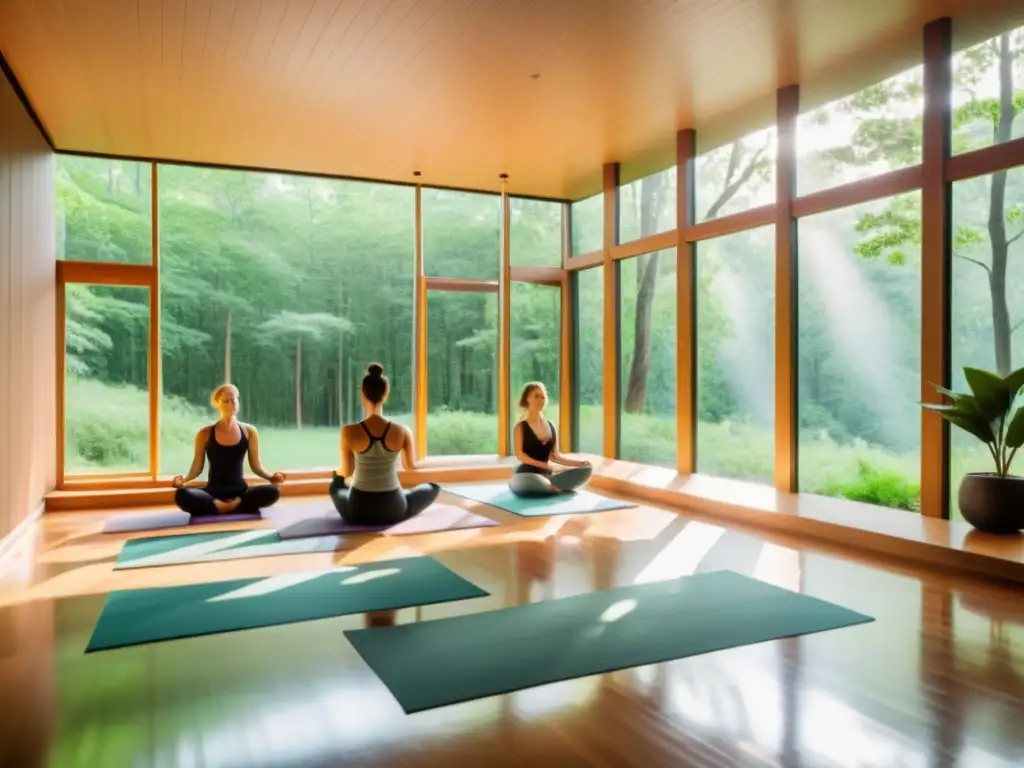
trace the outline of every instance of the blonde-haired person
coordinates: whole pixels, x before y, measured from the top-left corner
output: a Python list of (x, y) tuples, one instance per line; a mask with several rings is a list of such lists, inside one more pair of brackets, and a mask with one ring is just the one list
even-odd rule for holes
[(398, 466), (400, 459), (406, 471), (417, 468), (412, 432), (406, 427), (390, 421), (383, 414), (383, 408), (391, 388), (380, 364), (371, 362), (361, 383), (361, 397), (366, 417), (362, 421), (342, 427), (340, 438), (340, 471), (335, 473), (328, 492), (338, 513), (348, 524), (362, 526), (390, 526), (419, 514), (436, 501), (441, 487), (435, 483), (423, 483), (407, 490), (402, 488), (398, 475)]
[[(240, 403), (239, 390), (232, 384), (223, 384), (212, 393), (210, 403), (219, 413), (219, 420), (200, 429), (195, 438), (193, 461), (188, 475), (176, 475), (171, 483), (176, 487), (175, 502), (179, 508), (193, 516), (207, 516), (219, 514), (259, 514), (261, 510), (276, 503), (281, 496), (277, 485), (284, 482), (286, 476), (279, 472), (270, 473), (262, 466), (259, 454), (259, 439), (256, 427), (237, 421)], [(272, 484), (249, 487), (244, 479), (243, 463), (247, 454), (251, 470), (258, 476)], [(210, 467), (205, 488), (185, 488), (185, 484), (200, 475), (208, 458)]]
[[(548, 399), (545, 387), (541, 382), (530, 382), (523, 388), (518, 404), (524, 411), (524, 416), (515, 426), (513, 434), (515, 454), (520, 463), (510, 481), (510, 490), (517, 495), (526, 497), (545, 496), (555, 493), (572, 492), (583, 486), (591, 478), (592, 468), (589, 462), (569, 458), (559, 452), (556, 428), (543, 414)], [(555, 471), (553, 464), (564, 466), (569, 469)]]

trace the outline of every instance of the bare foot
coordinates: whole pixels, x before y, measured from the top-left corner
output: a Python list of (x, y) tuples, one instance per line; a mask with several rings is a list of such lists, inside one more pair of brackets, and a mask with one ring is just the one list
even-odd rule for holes
[(215, 499), (214, 503), (217, 510), (218, 514), (226, 514), (232, 512), (239, 506), (241, 499), (239, 498), (231, 498), (233, 499), (223, 500)]

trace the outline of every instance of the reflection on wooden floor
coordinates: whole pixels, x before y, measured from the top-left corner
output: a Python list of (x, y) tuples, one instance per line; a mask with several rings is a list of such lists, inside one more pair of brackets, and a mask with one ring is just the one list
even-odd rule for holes
[[(115, 572), (111, 568), (125, 537), (99, 534), (102, 513), (50, 514), (0, 576), (0, 682), (4, 693), (0, 732), (0, 765), (105, 768), (127, 766), (628, 766), (811, 766), (991, 768), (1024, 764), (1024, 630), (1021, 591), (929, 573), (895, 572), (877, 562), (842, 558), (780, 539), (766, 539), (647, 506), (580, 517), (525, 519), (486, 508), (502, 527), (397, 538), (353, 537), (342, 552)], [(571, 681), (408, 716), (343, 638), (344, 629), (426, 620), (726, 568), (875, 616), (870, 624)], [(83, 653), (108, 590), (258, 576), (427, 553), (492, 593), (478, 600), (196, 638), (89, 655)], [(448, 497), (448, 502), (481, 511), (481, 505)]]

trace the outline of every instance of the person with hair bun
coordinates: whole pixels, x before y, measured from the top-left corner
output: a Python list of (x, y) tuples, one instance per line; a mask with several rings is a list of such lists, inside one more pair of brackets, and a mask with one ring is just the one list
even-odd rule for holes
[(361, 397), (366, 417), (362, 421), (342, 427), (340, 438), (340, 470), (334, 473), (329, 492), (333, 503), (341, 517), (349, 524), (361, 526), (383, 526), (394, 525), (421, 513), (436, 500), (441, 487), (435, 483), (424, 483), (407, 490), (402, 488), (398, 475), (399, 458), (405, 470), (416, 469), (413, 435), (407, 427), (390, 421), (383, 414), (383, 406), (389, 394), (389, 383), (380, 364), (371, 362), (361, 384)]
[[(211, 404), (220, 414), (219, 420), (200, 429), (195, 438), (193, 461), (188, 474), (175, 476), (172, 483), (176, 489), (175, 502), (179, 508), (193, 516), (207, 516), (219, 514), (259, 514), (261, 510), (276, 503), (280, 497), (280, 491), (276, 486), (284, 482), (286, 476), (280, 472), (270, 473), (262, 467), (259, 455), (259, 440), (256, 428), (237, 420), (240, 402), (239, 390), (233, 385), (225, 383), (213, 392), (210, 399)], [(247, 454), (251, 470), (258, 476), (269, 481), (271, 485), (248, 486), (244, 479), (243, 464)], [(202, 473), (207, 458), (210, 466), (206, 487), (201, 488), (183, 487)]]
[[(515, 455), (520, 462), (508, 485), (515, 495), (526, 497), (546, 496), (552, 493), (572, 492), (584, 485), (591, 478), (592, 468), (589, 462), (571, 459), (559, 452), (556, 428), (544, 417), (543, 410), (547, 402), (546, 387), (540, 382), (529, 382), (523, 389), (518, 403), (525, 415), (516, 425), (513, 432)], [(570, 469), (554, 471), (552, 464), (562, 465)]]

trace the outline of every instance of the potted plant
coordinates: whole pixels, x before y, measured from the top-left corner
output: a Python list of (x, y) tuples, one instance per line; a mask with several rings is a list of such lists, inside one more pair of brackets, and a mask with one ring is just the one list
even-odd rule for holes
[(1017, 370), (1005, 377), (980, 369), (964, 367), (964, 374), (971, 393), (956, 393), (942, 387), (935, 388), (950, 401), (942, 404), (920, 403), (924, 408), (935, 411), (948, 422), (981, 440), (989, 450), (995, 465), (995, 473), (967, 473), (958, 490), (958, 504), (964, 519), (978, 530), (993, 533), (1014, 533), (1024, 528), (1024, 478), (1010, 475), (1010, 468), (1017, 451), (1024, 442), (1024, 406), (1016, 407), (1017, 396), (1024, 384), (1024, 369)]

